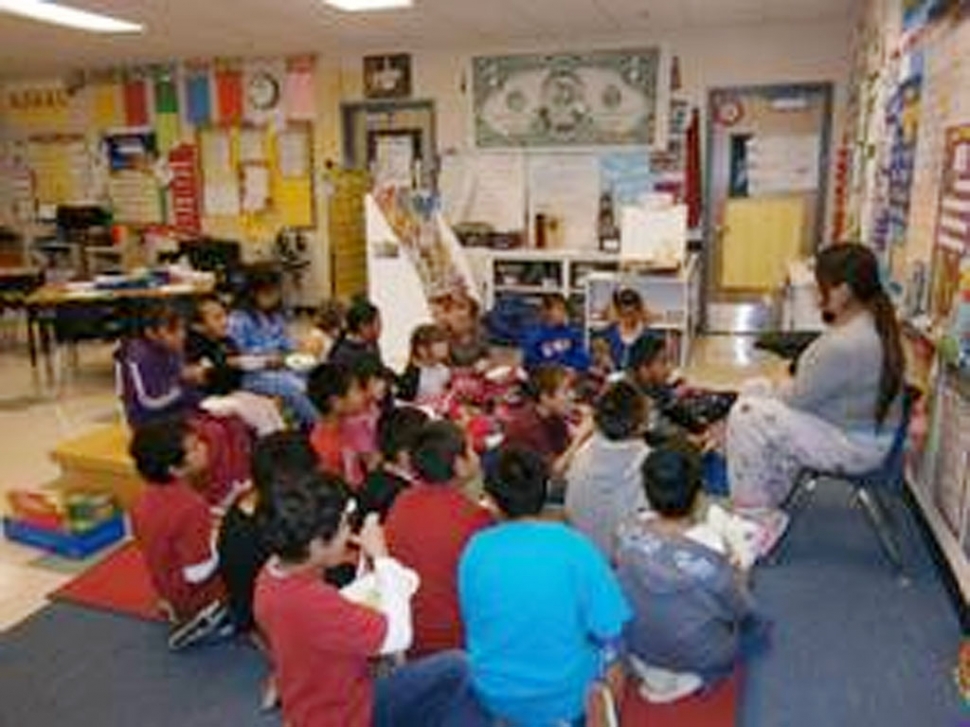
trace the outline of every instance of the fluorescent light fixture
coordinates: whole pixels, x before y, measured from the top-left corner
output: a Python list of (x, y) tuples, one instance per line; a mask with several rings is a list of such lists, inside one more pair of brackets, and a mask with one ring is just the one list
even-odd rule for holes
[(43, 22), (96, 33), (139, 33), (144, 31), (143, 25), (126, 21), (44, 0), (0, 0), (0, 12), (16, 15)]
[(323, 0), (326, 4), (343, 11), (348, 12), (364, 12), (408, 8), (413, 7), (413, 0)]

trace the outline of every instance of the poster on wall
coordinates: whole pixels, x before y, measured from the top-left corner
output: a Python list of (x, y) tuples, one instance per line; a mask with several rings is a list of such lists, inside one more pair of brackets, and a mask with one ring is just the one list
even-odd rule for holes
[(365, 97), (371, 99), (406, 98), (410, 96), (412, 87), (411, 58), (410, 54), (384, 55), (367, 56), (363, 59), (364, 91)]
[(105, 134), (104, 142), (108, 158), (110, 170), (116, 172), (124, 170), (145, 169), (150, 167), (155, 161), (157, 154), (157, 145), (155, 132), (148, 130), (132, 130), (127, 131)]
[(951, 250), (960, 255), (970, 255), (970, 124), (949, 129), (947, 134), (940, 194), (936, 242), (938, 247)]
[(657, 141), (660, 51), (655, 47), (635, 50), (598, 51), (575, 54), (490, 56), (473, 58), (473, 97), (476, 146), (486, 148), (614, 145), (636, 144), (653, 145)]
[(908, 225), (916, 158), (922, 88), (922, 73), (910, 78), (900, 85), (890, 104), (887, 124), (891, 138), (888, 163), (888, 243), (897, 245), (905, 244)]
[(197, 154), (195, 146), (188, 144), (182, 144), (172, 149), (169, 155), (169, 165), (172, 175), (170, 187), (172, 199), (172, 216), (174, 225), (178, 230), (186, 232), (199, 232), (201, 228), (199, 205), (199, 184), (197, 172)]

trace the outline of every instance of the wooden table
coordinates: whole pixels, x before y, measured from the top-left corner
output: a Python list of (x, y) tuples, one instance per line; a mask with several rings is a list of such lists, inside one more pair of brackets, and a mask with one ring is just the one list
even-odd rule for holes
[(43, 355), (48, 381), (54, 381), (53, 355), (58, 345), (65, 342), (73, 345), (82, 340), (116, 340), (139, 332), (145, 311), (153, 302), (167, 302), (186, 309), (186, 315), (195, 300), (214, 291), (212, 285), (175, 284), (150, 288), (104, 289), (80, 290), (63, 285), (45, 285), (28, 296), (24, 303), (27, 312), (29, 349), (32, 368), (38, 365), (38, 348)]

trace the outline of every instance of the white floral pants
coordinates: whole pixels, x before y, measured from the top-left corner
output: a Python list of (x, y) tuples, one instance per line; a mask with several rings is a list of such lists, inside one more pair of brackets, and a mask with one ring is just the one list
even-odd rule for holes
[(727, 423), (726, 452), (732, 504), (739, 508), (770, 508), (779, 506), (788, 494), (799, 472), (805, 468), (848, 473), (861, 473), (877, 468), (887, 454), (892, 443), (892, 436), (850, 434), (830, 423), (813, 415), (791, 408), (778, 398), (764, 395), (743, 395), (734, 405)]

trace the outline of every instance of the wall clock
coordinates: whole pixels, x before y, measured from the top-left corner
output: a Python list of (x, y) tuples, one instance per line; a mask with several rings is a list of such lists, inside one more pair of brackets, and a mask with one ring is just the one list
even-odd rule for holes
[(714, 113), (716, 122), (723, 126), (733, 126), (740, 122), (744, 115), (744, 108), (742, 102), (737, 97), (727, 97), (716, 102)]
[(280, 88), (279, 83), (275, 77), (269, 73), (262, 71), (254, 74), (248, 81), (247, 97), (250, 104), (255, 110), (264, 111), (272, 109), (278, 104), (280, 97)]

